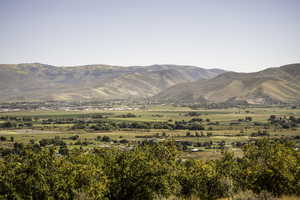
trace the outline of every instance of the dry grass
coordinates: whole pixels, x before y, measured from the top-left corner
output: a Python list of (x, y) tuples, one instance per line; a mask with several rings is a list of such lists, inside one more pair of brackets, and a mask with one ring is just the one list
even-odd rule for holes
[[(278, 200), (300, 200), (300, 197), (294, 196), (283, 196), (279, 198), (275, 198)], [(223, 199), (218, 199), (221, 200), (233, 200), (230, 198), (221, 198)]]
[(282, 200), (300, 200), (300, 197), (292, 196), (284, 196), (278, 199)]

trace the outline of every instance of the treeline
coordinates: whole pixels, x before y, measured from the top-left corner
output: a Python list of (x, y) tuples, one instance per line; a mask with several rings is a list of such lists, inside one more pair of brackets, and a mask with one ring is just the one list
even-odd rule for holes
[(290, 195), (300, 195), (300, 152), (290, 143), (279, 141), (259, 140), (254, 144), (244, 145), (243, 150), (243, 158), (238, 158), (228, 152), (224, 153), (221, 159), (205, 162), (198, 160), (182, 160), (176, 145), (172, 143), (141, 145), (129, 150), (123, 150), (114, 148), (108, 149), (102, 149), (84, 150), (74, 149), (66, 153), (62, 151), (58, 152), (55, 148), (48, 148), (36, 149), (30, 146), (15, 145), (11, 153), (4, 156), (0, 159), (0, 199), (36, 199), (40, 200), (47, 199), (101, 199), (122, 200), (159, 199), (174, 196), (185, 198), (197, 197), (201, 199), (213, 200), (218, 198), (231, 197), (243, 191), (251, 191), (256, 194), (267, 193), (273, 196)]
[(191, 119), (193, 120), (185, 121), (186, 120), (178, 121), (173, 122), (175, 123), (165, 122), (151, 122), (135, 121), (133, 122), (129, 121), (125, 121), (105, 120), (97, 121), (96, 124), (91, 124), (83, 122), (72, 125), (72, 129), (89, 129), (98, 131), (99, 130), (107, 130), (128, 129), (160, 129), (181, 130), (203, 130), (205, 129), (203, 125), (201, 123), (200, 119)]
[(7, 121), (5, 122), (0, 124), (0, 128), (17, 128), (32, 127), (33, 125), (33, 123), (31, 122), (20, 122), (18, 123), (14, 121)]
[(296, 127), (299, 123), (300, 125), (300, 118), (297, 118), (293, 116), (285, 117), (287, 116), (281, 117), (282, 116), (271, 115), (268, 120), (269, 120), (271, 124), (276, 125), (282, 128), (286, 129)]
[[(216, 126), (223, 124), (218, 121), (213, 122), (209, 119), (200, 118), (199, 116), (203, 115), (205, 113), (199, 112), (194, 111), (185, 113), (184, 116), (193, 117), (192, 119), (188, 120), (174, 121), (170, 119), (170, 120), (163, 122), (155, 122), (133, 121), (128, 120), (128, 121), (113, 119), (107, 119), (109, 115), (113, 115), (110, 113), (105, 113), (85, 114), (72, 115), (63, 117), (51, 118), (28, 117), (4, 116), (0, 116), (0, 120), (5, 121), (0, 124), (0, 128), (6, 129), (9, 128), (30, 128), (37, 124), (48, 125), (65, 124), (69, 124), (74, 129), (85, 129), (99, 131), (115, 130), (120, 129), (159, 129), (182, 130), (210, 130), (213, 128), (210, 126)], [(300, 122), (300, 118), (292, 116), (281, 116), (271, 115), (269, 118), (267, 123), (256, 122), (252, 122), (252, 117), (248, 116), (229, 123), (230, 124), (225, 123), (222, 125), (238, 126), (243, 122), (252, 123), (256, 126), (275, 126), (281, 128), (287, 129), (292, 128), (299, 127)], [(120, 115), (114, 117), (118, 118), (134, 118), (138, 117), (137, 115), (130, 113)]]

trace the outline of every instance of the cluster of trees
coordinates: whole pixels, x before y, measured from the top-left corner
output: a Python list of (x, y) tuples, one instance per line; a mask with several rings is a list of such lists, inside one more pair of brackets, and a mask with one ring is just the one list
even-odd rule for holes
[(135, 121), (137, 122), (121, 121), (104, 120), (99, 122), (98, 122), (95, 124), (90, 126), (87, 124), (76, 124), (71, 128), (74, 129), (82, 129), (86, 128), (98, 131), (99, 130), (107, 130), (126, 129), (172, 129), (174, 125), (166, 122), (145, 122)]
[(243, 119), (241, 118), (237, 121), (242, 122), (248, 122), (252, 121), (252, 117), (247, 116)]
[(50, 145), (61, 146), (66, 146), (66, 143), (61, 139), (59, 139), (61, 138), (57, 136), (53, 138), (44, 138), (39, 141), (39, 145), (43, 147), (44, 146)]
[(147, 122), (137, 121), (133, 122), (127, 121), (122, 121), (104, 120), (90, 126), (88, 124), (82, 123), (76, 124), (71, 128), (74, 129), (84, 129), (86, 128), (94, 130), (106, 130), (127, 129), (161, 129), (182, 130), (203, 130), (205, 129), (203, 125), (201, 124), (202, 120), (203, 119), (193, 119), (189, 121), (175, 121), (175, 123), (163, 122)]
[(46, 119), (43, 119), (41, 122), (41, 124), (65, 124), (80, 123), (84, 123), (85, 121), (80, 119), (68, 118), (50, 118)]
[(0, 120), (11, 121), (19, 121), (26, 122), (30, 122), (34, 120), (32, 117), (28, 116), (22, 116), (24, 117), (17, 116), (19, 117), (15, 116), (0, 116)]
[(236, 107), (241, 108), (249, 106), (248, 102), (243, 100), (229, 99), (229, 100), (225, 102), (215, 103), (206, 103), (208, 102), (202, 103), (195, 103), (191, 105), (186, 105), (184, 104), (179, 106), (186, 106), (190, 107), (190, 108), (195, 110), (203, 108), (208, 109), (219, 109), (234, 108)]
[(193, 112), (189, 112), (185, 114), (185, 116), (189, 116), (193, 117), (197, 116), (201, 116), (203, 114), (201, 112), (191, 111)]
[(259, 130), (256, 132), (251, 133), (251, 137), (266, 136), (270, 136), (270, 134), (266, 131), (268, 130), (262, 130), (264, 131)]
[(71, 124), (94, 123), (102, 119), (107, 118), (107, 115), (111, 115), (113, 113), (96, 113), (94, 114), (78, 114), (62, 116), (57, 117), (41, 116), (34, 117), (30, 116), (0, 116), (0, 120), (5, 121), (7, 121), (4, 123), (8, 123), (15, 124), (15, 126), (7, 126), (3, 128), (10, 128), (17, 127), (18, 124), (29, 124), (37, 123), (44, 124)]
[(269, 122), (270, 120), (271, 124), (273, 124), (277, 125), (285, 129), (286, 129), (290, 128), (295, 127), (299, 124), (300, 124), (300, 118), (297, 118), (293, 116), (287, 117), (282, 117), (274, 115), (272, 115), (269, 118)]
[(129, 140), (126, 139), (114, 140), (108, 136), (97, 136), (96, 141), (106, 142), (110, 142), (117, 143), (125, 144), (129, 143)]
[(108, 136), (97, 136), (96, 140), (99, 141), (106, 142), (110, 142), (113, 140)]
[(72, 140), (76, 140), (79, 139), (79, 135), (73, 135), (68, 138), (68, 139)]
[(185, 120), (179, 121), (175, 121), (175, 125), (174, 125), (173, 129), (184, 130), (205, 130), (204, 126), (198, 121), (196, 121), (192, 119), (193, 120), (187, 121), (183, 121)]
[[(188, 121), (174, 121), (170, 120), (167, 122), (157, 122), (129, 121), (125, 121), (107, 120), (105, 115), (99, 114), (90, 114), (88, 115), (78, 115), (78, 118), (74, 118), (74, 116), (54, 118), (41, 118), (25, 117), (3, 116), (2, 118), (7, 121), (0, 124), (0, 128), (16, 128), (31, 127), (35, 124), (41, 124), (45, 125), (50, 124), (73, 124), (72, 129), (87, 129), (99, 131), (103, 130), (105, 131), (109, 130), (124, 129), (158, 129), (197, 130), (203, 130), (206, 128), (200, 123), (205, 122), (209, 123), (211, 121), (208, 119), (194, 118)], [(128, 118), (132, 118), (137, 117), (136, 115), (131, 113), (126, 114), (117, 116), (117, 117)], [(189, 112), (184, 115), (191, 116), (198, 116), (202, 114), (199, 112)], [(212, 125), (217, 125), (219, 124), (211, 122)]]
[(204, 162), (200, 160), (181, 160), (176, 145), (170, 143), (146, 145), (141, 145), (129, 150), (113, 149), (95, 149), (91, 151), (74, 149), (65, 154), (66, 149), (60, 149), (59, 153), (65, 156), (59, 156), (54, 148), (44, 148), (37, 150), (28, 145), (27, 147), (15, 145), (15, 150), (0, 159), (0, 199), (7, 199), (110, 199), (115, 200), (130, 199), (134, 200), (143, 199), (149, 200), (154, 199), (167, 198), (171, 195), (186, 198), (197, 197), (201, 199), (213, 200), (219, 198), (230, 197), (241, 191), (252, 191), (257, 194), (266, 191), (275, 196), (286, 195), (300, 195), (300, 153), (292, 144), (280, 141), (261, 140), (243, 147), (243, 158), (237, 158), (231, 153), (226, 152), (221, 159)]
[(5, 122), (1, 124), (0, 123), (0, 128), (16, 128), (17, 127), (17, 123), (9, 121), (7, 121)]
[(134, 118), (138, 117), (138, 116), (132, 113), (126, 113), (128, 114), (124, 114), (116, 116), (116, 117), (123, 118)]
[(213, 136), (213, 133), (210, 132), (204, 133), (202, 131), (199, 133), (200, 132), (195, 132), (195, 134), (192, 133), (188, 131), (188, 133), (187, 131), (185, 137), (209, 137)]
[(0, 124), (0, 128), (17, 128), (28, 127), (32, 127), (33, 125), (33, 123), (31, 122), (20, 122), (18, 123), (14, 121), (7, 121), (5, 122)]

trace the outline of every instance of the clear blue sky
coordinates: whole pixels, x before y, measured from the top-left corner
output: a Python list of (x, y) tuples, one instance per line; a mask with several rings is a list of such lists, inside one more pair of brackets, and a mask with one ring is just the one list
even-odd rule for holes
[(108, 64), (125, 66), (132, 65), (171, 64), (184, 64), (210, 68), (217, 67), (237, 71), (253, 71), (290, 63), (300, 62), (300, 0), (0, 0), (0, 63), (13, 63), (38, 62), (56, 65)]

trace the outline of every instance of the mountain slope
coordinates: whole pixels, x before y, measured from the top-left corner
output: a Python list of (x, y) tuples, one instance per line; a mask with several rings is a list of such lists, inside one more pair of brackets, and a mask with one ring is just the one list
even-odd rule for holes
[(152, 96), (167, 88), (179, 83), (189, 82), (204, 79), (212, 78), (224, 72), (223, 70), (215, 69), (209, 70), (191, 66), (165, 65), (139, 66), (125, 67), (105, 65), (93, 65), (70, 67), (59, 67), (37, 63), (29, 63), (31, 64), (8, 65), (0, 65), (0, 90), (1, 92), (0, 101), (20, 101), (43, 100), (95, 100), (141, 98)]
[(214, 78), (207, 80), (200, 80), (190, 83), (179, 84), (165, 90), (156, 95), (155, 98), (161, 101), (182, 102), (223, 102), (234, 99), (237, 100), (245, 100), (249, 103), (277, 103), (281, 102), (290, 103), (300, 101), (300, 64), (292, 64), (276, 68), (270, 68), (259, 72), (251, 73), (240, 73), (230, 72), (224, 73)]

